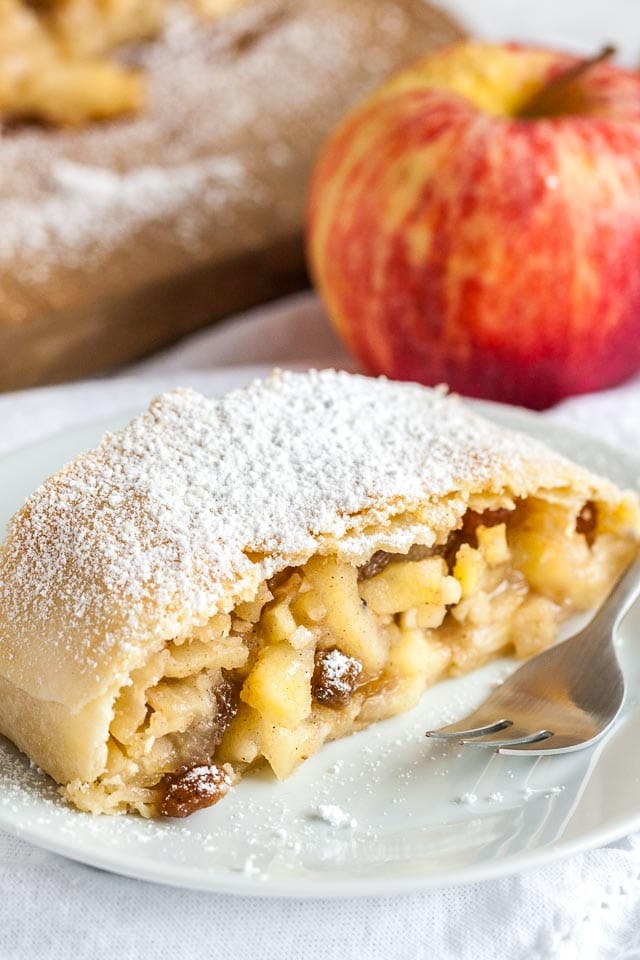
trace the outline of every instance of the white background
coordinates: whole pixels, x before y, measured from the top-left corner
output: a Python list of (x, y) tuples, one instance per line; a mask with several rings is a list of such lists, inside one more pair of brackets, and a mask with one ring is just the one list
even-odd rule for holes
[(514, 39), (553, 45), (581, 52), (593, 52), (604, 42), (613, 42), (620, 49), (619, 59), (628, 65), (640, 68), (640, 0), (445, 0), (439, 5), (458, 16), (471, 32), (492, 39)]

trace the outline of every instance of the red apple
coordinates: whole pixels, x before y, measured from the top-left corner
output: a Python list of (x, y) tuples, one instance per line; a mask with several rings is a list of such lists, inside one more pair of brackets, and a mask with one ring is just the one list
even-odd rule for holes
[(465, 42), (446, 48), (396, 76), (343, 122), (324, 149), (315, 172), (309, 202), (308, 251), (316, 283), (337, 329), (368, 372), (429, 383), (446, 382), (458, 392), (541, 408), (571, 394), (614, 385), (640, 368), (640, 75), (605, 62), (586, 63), (563, 53), (512, 45)]

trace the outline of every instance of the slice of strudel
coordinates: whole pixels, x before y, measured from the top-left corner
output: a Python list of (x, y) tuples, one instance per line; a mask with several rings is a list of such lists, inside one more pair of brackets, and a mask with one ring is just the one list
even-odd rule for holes
[(569, 462), (530, 438), (496, 427), (442, 391), (327, 371), (303, 374), (279, 373), (216, 401), (182, 389), (155, 399), (147, 412), (48, 479), (13, 518), (0, 558), (0, 730), (62, 785), (63, 794), (80, 809), (94, 813), (138, 812), (144, 816), (183, 816), (216, 802), (249, 767), (264, 760), (283, 779), (324, 743), (413, 706), (426, 688), (446, 676), (474, 669), (500, 653), (529, 657), (556, 641), (558, 623), (571, 612), (595, 607), (636, 552), (640, 521), (635, 496)]

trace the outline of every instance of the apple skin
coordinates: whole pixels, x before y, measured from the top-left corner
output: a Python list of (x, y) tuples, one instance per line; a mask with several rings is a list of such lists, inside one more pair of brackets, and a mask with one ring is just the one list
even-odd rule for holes
[(444, 382), (460, 393), (543, 409), (569, 395), (614, 385), (640, 369), (640, 75), (601, 62), (576, 81), (563, 114), (531, 119), (518, 118), (518, 108), (551, 79), (581, 61), (564, 53), (520, 46), (465, 42), (446, 48), (397, 75), (342, 123), (322, 152), (313, 177), (308, 210), (308, 255), (315, 282), (336, 328), (368, 373), (430, 384)]

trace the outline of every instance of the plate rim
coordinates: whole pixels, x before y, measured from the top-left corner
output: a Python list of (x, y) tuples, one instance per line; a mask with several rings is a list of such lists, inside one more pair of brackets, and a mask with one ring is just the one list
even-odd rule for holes
[(291, 879), (254, 877), (240, 872), (227, 871), (223, 874), (210, 873), (192, 866), (172, 863), (166, 865), (159, 863), (148, 869), (118, 859), (117, 855), (84, 855), (70, 844), (41, 837), (37, 829), (22, 829), (9, 826), (4, 816), (0, 816), (0, 829), (39, 848), (85, 866), (102, 870), (114, 875), (164, 886), (215, 894), (256, 897), (262, 899), (327, 900), (401, 896), (451, 888), (528, 872), (618, 840), (640, 827), (640, 806), (634, 818), (622, 816), (613, 819), (608, 827), (595, 830), (566, 841), (555, 842), (524, 853), (515, 853), (493, 861), (486, 861), (438, 874), (422, 875), (418, 873), (391, 877), (351, 877), (341, 880), (314, 875), (312, 885), (303, 888), (304, 872)]
[[(99, 852), (83, 850), (73, 839), (52, 834), (50, 825), (16, 823), (10, 807), (0, 806), (0, 829), (37, 847), (80, 864), (104, 870), (115, 875), (162, 885), (204, 892), (265, 898), (318, 899), (361, 898), (376, 896), (398, 896), (489, 880), (532, 870), (582, 852), (611, 843), (640, 828), (640, 797), (637, 812), (618, 814), (591, 830), (535, 848), (437, 873), (361, 877), (349, 875), (342, 879), (316, 872), (300, 872), (294, 877), (269, 877), (265, 879), (226, 869), (216, 874), (214, 858), (211, 871), (192, 864), (138, 861), (135, 856), (123, 858), (121, 849), (105, 847)], [(580, 429), (525, 408), (470, 398), (462, 398), (481, 414), (498, 419), (505, 413), (516, 421), (508, 425), (511, 429), (544, 428), (545, 441), (553, 447), (555, 436), (569, 437), (609, 456), (640, 477), (640, 459)], [(0, 469), (8, 462), (48, 444), (91, 430), (108, 430), (138, 412), (126, 404), (108, 416), (84, 420), (67, 428), (52, 432), (0, 455)], [(275, 365), (226, 367), (206, 372), (213, 394), (216, 374), (244, 381), (270, 372)], [(184, 370), (175, 375), (202, 374), (206, 371)], [(288, 369), (309, 369), (308, 365), (287, 364)], [(126, 378), (130, 380), (155, 380), (153, 376)]]

